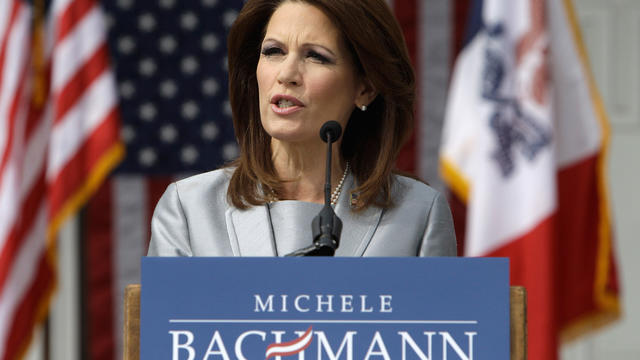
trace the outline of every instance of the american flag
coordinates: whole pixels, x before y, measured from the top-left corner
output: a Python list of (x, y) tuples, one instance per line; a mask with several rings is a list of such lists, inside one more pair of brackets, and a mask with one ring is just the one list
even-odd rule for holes
[(140, 282), (140, 257), (146, 254), (151, 216), (157, 200), (170, 182), (190, 174), (211, 170), (238, 156), (231, 118), (227, 87), (226, 35), (244, 2), (236, 0), (160, 0), (156, 1), (102, 0), (106, 16), (109, 48), (116, 71), (122, 121), (121, 137), (126, 146), (126, 157), (109, 180), (105, 182), (90, 202), (84, 216), (84, 239), (83, 260), (85, 268), (84, 328), (80, 331), (86, 335), (85, 356), (92, 359), (115, 359), (122, 355), (122, 303), (124, 287), (128, 284)]
[(118, 140), (119, 123), (113, 73), (109, 70), (102, 13), (94, 0), (61, 0), (28, 2), (23, 0), (0, 0), (0, 359), (19, 358), (26, 349), (34, 327), (46, 314), (50, 298), (55, 286), (56, 252), (56, 233), (65, 219), (82, 205), (123, 155), (123, 149)]
[(104, 5), (109, 25), (109, 43), (117, 74), (123, 120), (122, 135), (127, 147), (127, 157), (118, 169), (119, 174), (169, 175), (210, 170), (237, 155), (231, 120), (231, 111), (227, 97), (226, 50), (226, 32), (235, 19), (243, 2), (235, 0), (213, 0), (191, 1), (161, 0), (154, 2), (137, 2), (130, 0), (105, 0)]

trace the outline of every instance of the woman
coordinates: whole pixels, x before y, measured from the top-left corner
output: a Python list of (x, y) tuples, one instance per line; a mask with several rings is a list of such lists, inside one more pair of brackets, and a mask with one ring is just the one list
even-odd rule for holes
[(239, 159), (226, 168), (195, 176), (170, 185), (156, 207), (152, 222), (152, 237), (148, 255), (171, 256), (282, 256), (311, 244), (311, 221), (322, 207), (326, 144), (319, 137), (319, 128), (328, 120), (338, 121), (344, 129), (344, 136), (333, 145), (332, 204), (343, 225), (340, 247), (336, 250), (336, 256), (456, 256), (456, 244), (450, 212), (443, 196), (421, 182), (391, 173), (394, 161), (411, 130), (415, 92), (413, 72), (400, 29), (384, 0), (248, 0), (230, 31), (228, 42), (230, 97), (236, 135), (240, 148)]

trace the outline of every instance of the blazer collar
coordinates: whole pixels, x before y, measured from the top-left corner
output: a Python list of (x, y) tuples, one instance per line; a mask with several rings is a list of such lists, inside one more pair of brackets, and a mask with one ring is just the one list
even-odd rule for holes
[[(236, 208), (229, 208), (225, 214), (229, 239), (234, 256), (276, 256), (274, 235), (272, 229), (269, 212), (267, 206), (254, 206), (243, 211)], [(355, 187), (355, 181), (353, 175), (349, 174), (345, 180), (342, 191), (335, 208), (335, 212), (343, 222), (343, 227), (339, 246), (336, 252), (336, 256), (362, 256), (370, 242), (379, 224), (383, 210), (373, 206), (359, 213), (352, 212), (350, 206), (351, 192)], [(310, 226), (312, 219), (309, 219), (309, 223), (302, 226)]]
[(342, 193), (341, 193), (335, 208), (336, 213), (343, 223), (343, 227), (339, 246), (336, 252), (336, 256), (348, 256), (359, 257), (363, 255), (371, 240), (379, 224), (383, 211), (381, 208), (372, 206), (362, 212), (356, 213), (351, 210), (351, 192), (356, 186), (354, 176), (350, 173), (346, 179)]
[(253, 206), (245, 210), (241, 210), (234, 207), (228, 209), (225, 214), (229, 239), (234, 256), (275, 256), (274, 239), (270, 224), (268, 211), (266, 206)]

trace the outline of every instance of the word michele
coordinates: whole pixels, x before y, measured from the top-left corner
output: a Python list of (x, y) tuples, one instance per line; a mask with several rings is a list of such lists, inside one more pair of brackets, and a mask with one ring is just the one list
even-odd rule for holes
[(280, 312), (285, 313), (291, 311), (302, 313), (313, 312), (319, 313), (328, 312), (352, 313), (356, 312), (363, 313), (392, 313), (392, 295), (380, 295), (371, 297), (367, 295), (314, 295), (302, 294), (295, 296), (291, 296), (284, 294), (277, 296), (273, 294), (264, 295), (254, 294), (254, 312)]

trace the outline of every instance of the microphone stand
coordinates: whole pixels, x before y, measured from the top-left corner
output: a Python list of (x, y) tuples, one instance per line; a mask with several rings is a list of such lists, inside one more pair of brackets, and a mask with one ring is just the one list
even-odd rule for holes
[(313, 244), (285, 256), (334, 256), (335, 250), (338, 249), (342, 227), (342, 221), (335, 213), (331, 205), (331, 174), (332, 144), (341, 136), (341, 128), (338, 122), (330, 121), (324, 124), (320, 131), (320, 136), (327, 144), (326, 171), (326, 179), (324, 188), (325, 202), (324, 207), (312, 221), (312, 226)]

